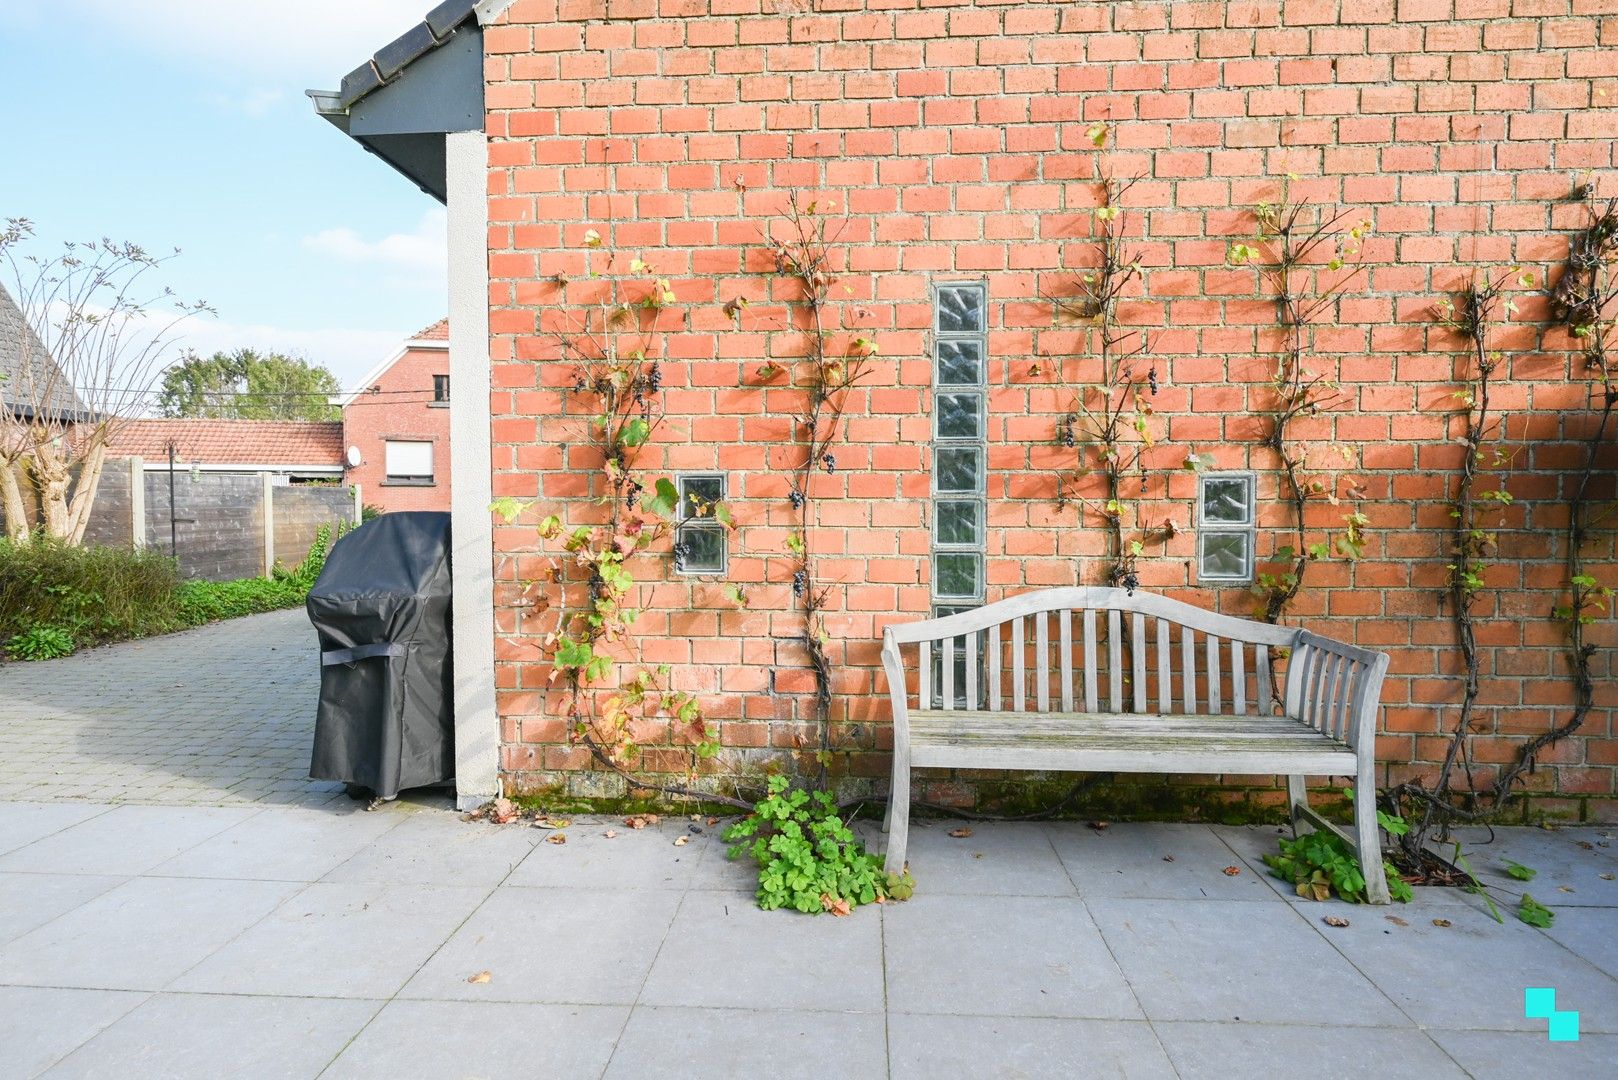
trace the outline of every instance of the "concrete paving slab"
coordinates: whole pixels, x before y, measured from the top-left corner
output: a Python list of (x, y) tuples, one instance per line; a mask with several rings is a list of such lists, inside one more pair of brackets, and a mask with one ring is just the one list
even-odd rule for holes
[(1561, 1007), (1593, 1010), (1584, 1016), (1585, 1030), (1618, 1033), (1618, 981), (1561, 946), (1541, 931), (1523, 924), (1507, 912), (1504, 923), (1495, 923), (1486, 913), (1450, 906), (1441, 916), (1452, 924), (1443, 928), (1404, 912), (1395, 914), (1409, 925), (1391, 924), (1381, 915), (1353, 919), (1350, 927), (1331, 930), (1328, 941), (1418, 1023), (1429, 1027), (1478, 1028), (1494, 1030), (1545, 1030), (1545, 1021), (1523, 1017), (1523, 988), (1539, 986), (1556, 987)]
[(1152, 1019), (1371, 1026), (1410, 1026), (1409, 1022), (1367, 978), (1341, 957), (1291, 906), (1266, 901), (1140, 900), (1101, 898), (1087, 901), (1095, 922), (1146, 1012)]
[[(1618, 858), (1613, 855), (1615, 848), (1597, 846), (1611, 830), (1510, 828), (1494, 829), (1492, 839), (1488, 830), (1472, 828), (1456, 831), (1473, 871), (1487, 887), (1514, 897), (1526, 891), (1544, 904), (1555, 907), (1601, 906), (1618, 908)], [(1508, 859), (1536, 871), (1534, 878), (1526, 882), (1511, 878), (1506, 869)]]
[(148, 995), (140, 992), (0, 986), (0, 1076), (22, 1078), (36, 1076), (144, 1001)]
[(889, 1075), (896, 1080), (1025, 1080), (1030, 1077), (1106, 1077), (1124, 1080), (1172, 1080), (1176, 1074), (1150, 1025), (1145, 1022), (1018, 1017), (924, 1016), (895, 1013), (889, 1016)]
[(151, 874), (163, 876), (274, 880), (310, 882), (318, 880), (355, 855), (373, 841), (408, 818), (408, 812), (385, 808), (368, 813), (346, 798), (331, 809), (289, 809), (286, 813), (257, 814), (152, 868)]
[[(1270, 899), (1276, 895), (1205, 826), (1192, 824), (1136, 823), (1113, 825), (1098, 831), (1075, 822), (1047, 825), (1047, 833), (1081, 896), (1090, 897), (1234, 899)], [(1232, 877), (1223, 872), (1233, 864), (1242, 872)]]
[(961, 1015), (1017, 1015), (1111, 1019), (1141, 1019), (1141, 1009), (1084, 905), (1077, 898), (936, 896), (918, 892), (914, 900), (882, 907), (889, 1008), (897, 1012)]
[(0, 871), (33, 871), (40, 872), (133, 875), (143, 873), (189, 848), (249, 818), (257, 808), (181, 807), (134, 806), (120, 806), (0, 856)]
[(459, 815), (418, 810), (323, 876), (323, 881), (492, 887), (505, 879), (543, 838), (539, 829), (462, 822)]
[[(568, 838), (565, 845), (540, 842), (506, 881), (514, 886), (561, 886), (612, 889), (670, 889), (682, 891), (691, 885), (695, 871), (715, 842), (708, 834), (692, 835), (683, 818), (638, 830), (627, 828), (618, 818), (592, 817), (572, 820), (568, 827), (556, 830), (533, 830), (541, 840), (560, 832)], [(675, 839), (686, 838), (685, 845), (675, 846)], [(608, 830), (615, 834), (610, 839), (604, 835)]]
[(1358, 1080), (1373, 1076), (1383, 1080), (1466, 1080), (1467, 1074), (1423, 1032), (1413, 1029), (1372, 1029), (1330, 1026), (1172, 1022), (1156, 1021), (1153, 1026), (1182, 1080), (1226, 1080), (1230, 1078), (1276, 1075), (1279, 1066), (1307, 1063), (1306, 1071), (1311, 1080)]
[(445, 1078), (458, 1077), (499, 1078), (543, 1075), (548, 1080), (593, 1080), (601, 1076), (630, 1011), (624, 1006), (574, 1006), (488, 1002), (392, 1001), (377, 1015), (321, 1076), (323, 1080), (397, 1080), (402, 1077)]
[(0, 805), (0, 856), (42, 838), (61, 831), (107, 811), (107, 807), (95, 804), (13, 802)]
[(394, 995), (488, 895), (488, 889), (319, 882), (304, 889), (170, 985), (176, 991), (294, 996), (386, 999)]
[(643, 1005), (635, 1008), (605, 1075), (610, 1080), (636, 1080), (653, 1076), (661, 1080), (753, 1080), (760, 1077), (783, 1080), (824, 1080), (829, 1077), (869, 1077), (885, 1075), (886, 1060), (883, 1017), (875, 1014), (656, 1007)]
[(760, 910), (752, 899), (713, 891), (699, 891), (686, 895), (639, 998), (644, 1004), (830, 1011), (881, 1011), (883, 1007), (882, 935), (879, 908), (862, 908), (847, 917)]
[(312, 1080), (381, 1007), (378, 1002), (201, 995), (161, 994), (152, 997), (43, 1074), (51, 1080), (121, 1076), (178, 1080), (217, 1080), (221, 1077), (251, 1077), (255, 1080)]
[[(1582, 1034), (1577, 1042), (1549, 1042), (1541, 1020), (1541, 1030), (1534, 1032), (1513, 1032), (1434, 1029), (1429, 1034), (1476, 1080), (1522, 1080), (1527, 1077), (1548, 1080), (1593, 1080), (1618, 1076), (1618, 1034)], [(1565, 1006), (1559, 993), (1558, 1007)]]
[[(907, 847), (908, 866), (918, 882), (926, 880), (929, 894), (953, 894), (1075, 897), (1075, 887), (1043, 828), (1024, 825), (941, 820), (912, 824)], [(883, 842), (878, 838), (869, 850), (883, 851)], [(965, 838), (949, 834), (969, 830)]]
[(119, 876), (69, 875), (0, 872), (0, 945), (5, 943), (44, 924), (113, 888), (127, 879)]
[(263, 917), (298, 887), (286, 883), (137, 878), (127, 882), (0, 947), (0, 984), (144, 990), (158, 990)]
[[(505, 887), (497, 890), (400, 992), (401, 998), (575, 1004), (633, 1004), (675, 915), (681, 896), (665, 890), (618, 891)], [(467, 980), (485, 970), (491, 974), (488, 983), (471, 983)]]
[(1618, 980), (1618, 911), (1608, 908), (1580, 907), (1557, 907), (1552, 927), (1542, 931), (1547, 937), (1559, 943), (1576, 955)]

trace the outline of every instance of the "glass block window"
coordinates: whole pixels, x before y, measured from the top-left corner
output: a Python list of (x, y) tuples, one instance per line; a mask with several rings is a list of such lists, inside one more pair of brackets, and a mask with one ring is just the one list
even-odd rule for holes
[(1255, 530), (1255, 487), (1253, 474), (1245, 473), (1208, 473), (1200, 476), (1197, 506), (1197, 573), (1200, 581), (1246, 583), (1253, 579)]
[(683, 574), (702, 575), (725, 573), (728, 554), (727, 529), (714, 517), (713, 506), (723, 500), (725, 492), (725, 477), (720, 474), (692, 474), (676, 477), (679, 500), (676, 514), (677, 522), (674, 551), (676, 572)]
[(973, 607), (984, 599), (986, 408), (987, 297), (982, 283), (944, 283), (934, 288), (933, 502), (932, 595), (937, 612)]

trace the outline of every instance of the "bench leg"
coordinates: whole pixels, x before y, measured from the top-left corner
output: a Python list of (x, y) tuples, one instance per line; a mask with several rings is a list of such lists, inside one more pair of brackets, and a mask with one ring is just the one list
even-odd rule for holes
[(1307, 810), (1308, 806), (1307, 784), (1306, 777), (1288, 775), (1286, 780), (1289, 816), (1293, 829), (1294, 835), (1296, 836), (1300, 818), (1300, 808)]
[(894, 760), (887, 812), (885, 816), (885, 830), (888, 834), (884, 869), (887, 874), (902, 874), (905, 868), (910, 794), (910, 769), (907, 757), (902, 758), (896, 754)]
[(1362, 763), (1355, 789), (1355, 805), (1356, 851), (1366, 883), (1367, 900), (1372, 904), (1388, 904), (1391, 900), (1383, 868), (1376, 811), (1376, 790), (1371, 768)]

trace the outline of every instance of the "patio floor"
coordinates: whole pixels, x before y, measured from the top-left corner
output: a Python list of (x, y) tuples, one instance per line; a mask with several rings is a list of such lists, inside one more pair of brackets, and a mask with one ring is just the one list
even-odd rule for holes
[[(746, 866), (725, 861), (717, 829), (675, 818), (639, 832), (607, 819), (576, 819), (561, 846), (532, 826), (469, 824), (450, 811), (405, 803), (367, 814), (348, 807), (201, 807), (0, 802), (0, 1077), (223, 1077), (1222, 1077), (1260, 1075), (1287, 1061), (1312, 1078), (1618, 1076), (1618, 855), (1607, 830), (1512, 830), (1474, 852), (1474, 866), (1506, 890), (1502, 856), (1539, 869), (1530, 891), (1558, 911), (1553, 930), (1492, 921), (1474, 896), (1434, 889), (1386, 910), (1299, 901), (1261, 871), (1277, 830), (1182, 825), (984, 824), (960, 840), (938, 822), (912, 830), (916, 898), (837, 919), (756, 910)], [(1559, 1008), (1581, 1012), (1580, 1041), (1549, 1043), (1544, 1021), (1523, 1018), (1523, 989), (1554, 986)]]

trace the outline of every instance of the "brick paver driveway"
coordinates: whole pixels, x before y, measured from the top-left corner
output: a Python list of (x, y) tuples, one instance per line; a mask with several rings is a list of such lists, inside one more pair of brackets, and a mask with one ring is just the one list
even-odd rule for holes
[(0, 665), (0, 800), (124, 802), (228, 806), (250, 803), (322, 803), (340, 795), (340, 785), (311, 782), (307, 776), (319, 675), (314, 634), (302, 609), (225, 621), (188, 632), (95, 649), (53, 662)]

